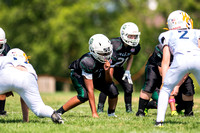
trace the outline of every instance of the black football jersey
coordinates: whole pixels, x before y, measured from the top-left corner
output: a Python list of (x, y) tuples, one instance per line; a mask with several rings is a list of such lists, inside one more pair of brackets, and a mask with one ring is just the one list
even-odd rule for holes
[(0, 54), (0, 56), (6, 56), (6, 55), (10, 49), (10, 47), (6, 42), (5, 47), (4, 51)]
[(93, 75), (93, 79), (99, 78), (103, 73), (102, 73), (104, 70), (103, 66), (104, 64), (98, 61), (93, 57), (91, 53), (87, 53), (85, 54), (80, 58), (74, 61), (69, 65), (69, 69), (73, 69), (78, 73), (81, 75), (82, 73), (83, 70), (85, 72)]
[(136, 47), (127, 46), (126, 48), (124, 45), (124, 43), (120, 37), (118, 37), (116, 38), (111, 39), (111, 43), (113, 46), (113, 50), (112, 63), (113, 61), (112, 65), (114, 65), (116, 67), (122, 67), (124, 64), (128, 59), (131, 55), (137, 55), (141, 48), (139, 43)]
[[(160, 44), (156, 45), (156, 46), (153, 53), (149, 58), (148, 60), (149, 64), (158, 65), (156, 66), (161, 66), (162, 59), (163, 55), (163, 49), (161, 44)], [(173, 58), (172, 53), (171, 55), (170, 62), (172, 62)]]

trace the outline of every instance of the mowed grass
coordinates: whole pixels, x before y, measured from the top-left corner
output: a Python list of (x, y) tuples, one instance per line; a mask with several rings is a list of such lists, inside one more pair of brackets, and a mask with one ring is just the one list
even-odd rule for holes
[[(103, 113), (99, 114), (100, 118), (92, 118), (90, 107), (88, 102), (85, 103), (67, 112), (62, 116), (65, 122), (64, 124), (59, 125), (52, 122), (50, 118), (39, 118), (34, 115), (30, 110), (29, 115), (30, 123), (22, 123), (22, 117), (21, 108), (19, 95), (15, 93), (15, 96), (7, 98), (6, 105), (6, 110), (8, 115), (4, 117), (0, 117), (0, 132), (3, 133), (18, 132), (23, 133), (23, 132), (46, 133), (63, 133), (61, 132), (70, 133), (90, 133), (88, 132), (97, 133), (151, 133), (174, 133), (190, 133), (194, 132), (195, 133), (200, 132), (200, 111), (200, 95), (195, 94), (194, 117), (174, 116), (175, 117), (170, 116), (169, 106), (166, 115), (165, 123), (163, 128), (154, 127), (154, 122), (156, 118), (156, 110), (149, 110), (149, 113), (147, 117), (136, 117), (135, 114), (137, 110), (138, 106), (139, 93), (133, 93), (133, 109), (134, 113), (125, 113), (125, 107), (123, 97), (123, 92), (120, 92), (118, 103), (116, 111), (117, 118), (112, 118), (108, 117), (106, 112), (108, 107), (107, 101)], [(58, 92), (53, 94), (41, 93), (42, 99), (46, 105), (50, 105), (53, 109), (57, 109), (61, 107), (64, 103), (72, 97), (76, 95), (76, 92)], [(95, 92), (96, 100), (97, 105), (98, 96), (99, 92), (97, 91)]]

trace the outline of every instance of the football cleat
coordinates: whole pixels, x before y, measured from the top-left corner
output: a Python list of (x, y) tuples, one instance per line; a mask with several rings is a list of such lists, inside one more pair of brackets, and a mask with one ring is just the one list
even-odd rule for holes
[(140, 108), (136, 114), (136, 116), (144, 117), (145, 115), (145, 114)]
[(178, 114), (180, 115), (184, 115), (184, 111), (182, 109), (181, 111), (177, 111)]
[(163, 127), (163, 122), (161, 121), (162, 122), (157, 122), (155, 123), (155, 127)]
[(133, 113), (131, 104), (126, 104), (126, 112), (129, 113)]
[(100, 113), (102, 113), (104, 108), (104, 105), (100, 103), (99, 102), (97, 112)]
[(178, 116), (178, 112), (176, 110), (171, 112), (171, 116)]
[(107, 115), (109, 116), (107, 117), (116, 117), (118, 116), (114, 114), (116, 113), (111, 113)]
[(185, 116), (193, 116), (194, 115), (192, 110), (190, 113), (185, 113)]
[(0, 116), (6, 116), (7, 114), (7, 112), (3, 110), (4, 111), (0, 111)]
[(148, 109), (146, 107), (144, 111), (145, 115), (146, 117), (148, 114)]
[(54, 123), (63, 124), (64, 122), (62, 119), (60, 114), (54, 111), (52, 115), (51, 114), (51, 118)]

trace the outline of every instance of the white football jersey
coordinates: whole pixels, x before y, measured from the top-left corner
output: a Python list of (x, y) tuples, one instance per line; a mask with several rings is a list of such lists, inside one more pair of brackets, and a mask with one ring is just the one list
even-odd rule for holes
[(158, 39), (162, 46), (167, 45), (169, 46), (170, 50), (173, 55), (178, 54), (184, 54), (186, 52), (191, 52), (199, 54), (200, 52), (200, 48), (198, 48), (198, 40), (200, 37), (200, 30), (195, 29), (191, 29), (189, 30), (171, 30), (161, 33)]
[(14, 58), (7, 56), (0, 56), (0, 70), (5, 69), (7, 67), (15, 66), (15, 67), (19, 65), (22, 66), (24, 66), (27, 70), (27, 71), (35, 76), (36, 80), (38, 79), (36, 72), (33, 67), (30, 63), (25, 63), (18, 60), (15, 60)]

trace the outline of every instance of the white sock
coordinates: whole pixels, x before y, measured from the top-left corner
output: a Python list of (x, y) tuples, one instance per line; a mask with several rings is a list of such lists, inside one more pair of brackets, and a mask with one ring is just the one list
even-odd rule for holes
[(166, 110), (168, 105), (168, 102), (170, 94), (168, 91), (169, 90), (165, 90), (168, 88), (163, 87), (160, 92), (158, 102), (157, 116), (157, 120), (155, 121), (160, 122), (162, 122), (160, 121), (164, 122)]

